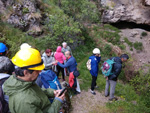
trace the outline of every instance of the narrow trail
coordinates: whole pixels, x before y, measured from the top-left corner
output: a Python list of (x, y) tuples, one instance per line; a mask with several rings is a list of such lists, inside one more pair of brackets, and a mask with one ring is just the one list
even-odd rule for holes
[(108, 101), (108, 97), (105, 97), (104, 94), (97, 91), (96, 90), (96, 95), (92, 95), (90, 92), (90, 90), (86, 91), (82, 91), (81, 94), (78, 95), (73, 97), (72, 99), (72, 103), (73, 109), (71, 112), (72, 113), (110, 113), (108, 109), (106, 108), (106, 104)]

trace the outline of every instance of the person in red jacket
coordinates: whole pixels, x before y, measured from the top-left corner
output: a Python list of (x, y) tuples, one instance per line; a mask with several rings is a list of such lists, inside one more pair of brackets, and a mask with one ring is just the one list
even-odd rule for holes
[[(61, 46), (58, 46), (54, 56), (56, 58), (54, 59), (58, 61), (62, 64), (64, 64), (64, 62), (66, 59), (66, 58), (62, 52), (61, 51), (62, 47), (61, 49)], [(58, 77), (61, 70), (62, 74), (62, 78), (64, 82), (65, 81), (64, 72), (64, 68), (63, 68), (58, 65), (57, 66), (57, 75)]]

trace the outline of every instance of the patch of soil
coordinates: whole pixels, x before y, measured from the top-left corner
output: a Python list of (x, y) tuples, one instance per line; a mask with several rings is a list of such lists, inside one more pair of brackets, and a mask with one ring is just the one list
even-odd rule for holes
[[(90, 91), (90, 90), (86, 91), (83, 91), (79, 94), (75, 96), (72, 98), (72, 102), (73, 110), (72, 109), (71, 113), (88, 113), (92, 112), (91, 113), (95, 112), (96, 113), (100, 113), (101, 110), (101, 112), (109, 113), (105, 105), (107, 101), (108, 103), (108, 98), (103, 95), (105, 94), (101, 93), (97, 92), (99, 91), (95, 91), (96, 93), (96, 95), (91, 94)], [(99, 109), (102, 108), (104, 109)]]
[[(122, 29), (121, 32), (122, 40), (124, 40), (124, 37), (127, 37), (129, 41), (134, 43), (137, 42), (141, 42), (143, 45), (143, 50), (141, 51), (139, 51), (135, 49), (134, 48), (133, 46), (133, 51), (131, 51), (129, 45), (125, 43), (124, 43), (126, 46), (126, 51), (130, 53), (132, 57), (133, 61), (134, 60), (133, 64), (136, 70), (140, 68), (141, 66), (142, 68), (145, 64), (149, 64), (150, 62), (149, 57), (150, 59), (150, 48), (149, 50), (150, 44), (150, 33), (144, 30), (140, 29), (136, 29), (138, 28), (134, 29)], [(141, 36), (142, 31), (143, 32), (147, 32), (148, 35), (144, 37)], [(136, 32), (136, 33), (133, 37), (132, 34), (133, 33)]]

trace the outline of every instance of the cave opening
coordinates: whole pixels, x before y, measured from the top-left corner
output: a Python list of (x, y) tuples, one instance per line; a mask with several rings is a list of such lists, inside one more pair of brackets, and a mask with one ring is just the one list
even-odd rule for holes
[(137, 28), (145, 30), (150, 32), (150, 25), (142, 24), (137, 24), (133, 22), (119, 21), (121, 22), (113, 23), (111, 25), (120, 29), (125, 29), (129, 28), (130, 29)]

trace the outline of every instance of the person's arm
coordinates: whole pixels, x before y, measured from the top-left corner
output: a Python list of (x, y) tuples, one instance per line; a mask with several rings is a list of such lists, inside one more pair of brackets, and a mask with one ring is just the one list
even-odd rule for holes
[(69, 66), (73, 64), (69, 61), (68, 60), (65, 64), (61, 64), (60, 62), (57, 63), (60, 67), (65, 68), (69, 67)]
[(73, 55), (70, 47), (68, 45), (68, 50), (70, 51), (71, 55)]
[(46, 113), (44, 112), (49, 113), (58, 113), (60, 109), (61, 105), (61, 102), (58, 100), (54, 99), (53, 103), (51, 104), (48, 105), (50, 106), (45, 106), (45, 108), (44, 109), (40, 109), (39, 104), (40, 106), (39, 102), (37, 106), (36, 103), (37, 105), (37, 101), (33, 102), (35, 101), (31, 101), (29, 102), (30, 101), (25, 101), (23, 102), (23, 106), (20, 106), (20, 108), (18, 108), (18, 113)]
[(62, 57), (65, 62), (66, 58), (64, 55), (64, 54), (62, 54)]
[(54, 89), (48, 88), (49, 89), (42, 88), (42, 91), (50, 98), (54, 98), (55, 97), (54, 93)]
[(101, 60), (101, 56), (97, 57), (98, 64)]
[(114, 66), (113, 74), (111, 75), (113, 78), (118, 77), (119, 73), (120, 74), (122, 67), (122, 65), (120, 64), (115, 63)]

